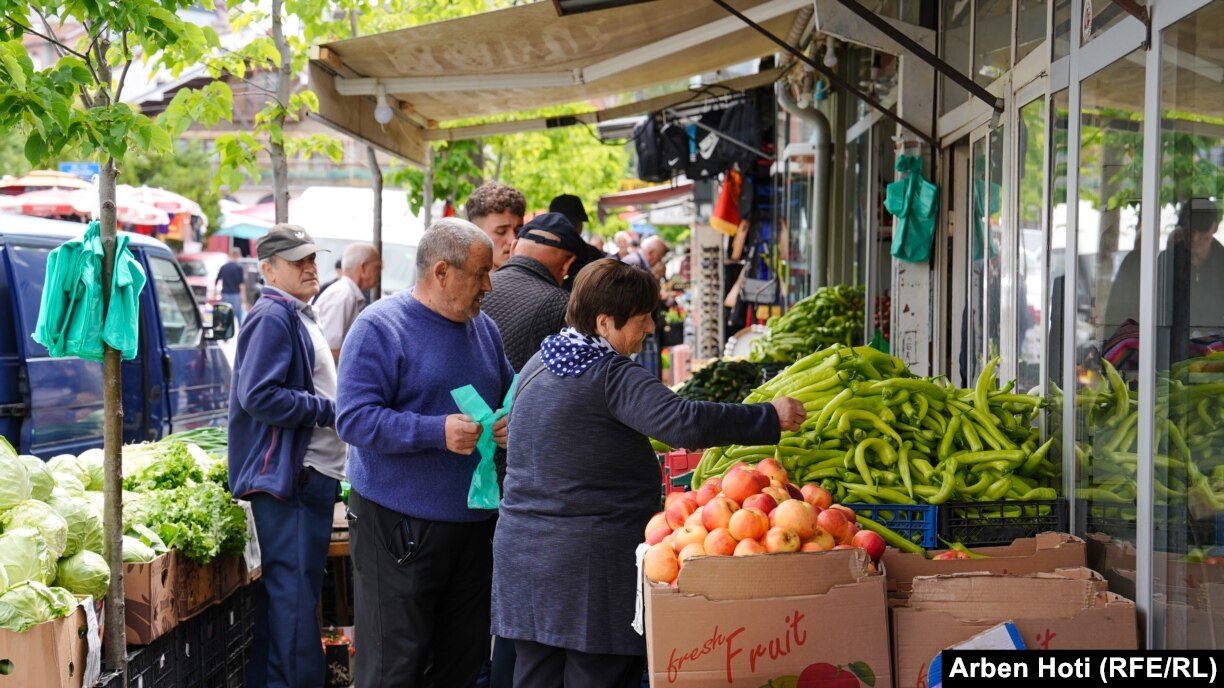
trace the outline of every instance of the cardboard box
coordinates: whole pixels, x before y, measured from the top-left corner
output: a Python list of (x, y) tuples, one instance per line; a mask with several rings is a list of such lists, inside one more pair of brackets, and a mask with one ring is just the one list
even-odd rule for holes
[(884, 576), (867, 572), (866, 552), (856, 549), (814, 553), (769, 554), (747, 557), (695, 557), (685, 563), (675, 588), (644, 583), (645, 625), (651, 686), (741, 686), (757, 688), (781, 677), (797, 677), (810, 665), (822, 663), (874, 674), (874, 688), (892, 687)]
[[(38, 624), (22, 634), (0, 629), (0, 661), (5, 661), (10, 669), (8, 673), (0, 672), (0, 688), (80, 688), (84, 685), (90, 685), (96, 680), (100, 661), (100, 644), (91, 632), (91, 615), (85, 605), (92, 607), (93, 602), (81, 603), (69, 616)], [(93, 662), (93, 678), (86, 684), (85, 679), (90, 670), (91, 658)]]
[[(1021, 574), (1047, 572), (1060, 568), (1086, 567), (1086, 544), (1082, 539), (1066, 533), (1047, 532), (1028, 538), (1018, 538), (1011, 545), (973, 548), (974, 552), (984, 554), (990, 558), (974, 559), (930, 560), (918, 554), (911, 554), (889, 547), (882, 558), (888, 581), (889, 590), (902, 593), (908, 592), (912, 580), (917, 577), (970, 572), (986, 572), (1000, 574)], [(931, 555), (944, 550), (932, 550)]]
[(175, 559), (176, 587), (174, 599), (175, 613), (178, 621), (181, 622), (198, 615), (218, 601), (215, 570), (216, 560), (206, 565), (196, 563), (178, 551), (171, 551), (172, 555)]
[(175, 607), (178, 580), (176, 564), (178, 557), (173, 553), (166, 553), (147, 563), (125, 563), (124, 581), (125, 633), (129, 643), (139, 645), (152, 643), (176, 626), (178, 620)]
[(1138, 630), (1134, 602), (1107, 590), (1107, 584), (1100, 574), (1086, 568), (1071, 568), (1054, 572), (1011, 575), (978, 572), (913, 578), (911, 592), (905, 603), (892, 609), (893, 655), (897, 686), (927, 686), (929, 664), (935, 654), (1001, 622), (1013, 621), (1027, 647), (1036, 650), (1096, 649), (1138, 649)]

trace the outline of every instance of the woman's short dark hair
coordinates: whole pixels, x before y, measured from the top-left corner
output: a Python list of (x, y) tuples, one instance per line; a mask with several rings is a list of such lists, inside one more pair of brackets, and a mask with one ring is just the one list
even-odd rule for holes
[(566, 323), (585, 335), (597, 335), (597, 317), (602, 314), (611, 315), (617, 328), (623, 327), (631, 317), (652, 312), (659, 302), (659, 284), (653, 275), (643, 269), (615, 260), (609, 259), (597, 261), (585, 267), (578, 275), (566, 311)]

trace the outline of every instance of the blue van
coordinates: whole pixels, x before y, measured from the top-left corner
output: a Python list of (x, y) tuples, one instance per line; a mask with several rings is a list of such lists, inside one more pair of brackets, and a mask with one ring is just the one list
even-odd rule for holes
[[(103, 444), (103, 383), (101, 363), (74, 358), (50, 358), (45, 348), (32, 339), (38, 318), (49, 252), (65, 241), (83, 234), (83, 225), (0, 213), (0, 433), (21, 453), (48, 458), (62, 453), (77, 454)], [(148, 280), (140, 296), (140, 348), (136, 359), (122, 362), (123, 392), (123, 434), (125, 443), (155, 440), (167, 434), (205, 425), (223, 425), (226, 421), (232, 370), (219, 342), (233, 335), (232, 312), (226, 307), (214, 312), (212, 327), (206, 327), (193, 294), (173, 253), (162, 243), (149, 237), (132, 234), (129, 246), (136, 260), (144, 267)]]

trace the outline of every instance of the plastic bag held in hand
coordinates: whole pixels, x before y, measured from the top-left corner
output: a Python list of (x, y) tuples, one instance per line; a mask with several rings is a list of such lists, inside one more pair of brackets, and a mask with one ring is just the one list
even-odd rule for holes
[(468, 497), (468, 507), (476, 509), (497, 509), (500, 499), (500, 490), (498, 485), (494, 456), (496, 444), (493, 438), (493, 426), (503, 417), (509, 413), (513, 394), (518, 378), (516, 374), (506, 394), (500, 409), (493, 411), (481, 397), (474, 387), (469, 385), (452, 390), (451, 394), (460, 412), (464, 413), (482, 426), (482, 433), (476, 447), (481, 457), (473, 475)]

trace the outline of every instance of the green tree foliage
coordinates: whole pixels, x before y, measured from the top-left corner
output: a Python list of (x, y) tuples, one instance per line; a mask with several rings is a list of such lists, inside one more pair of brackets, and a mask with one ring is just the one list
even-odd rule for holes
[(220, 218), (220, 194), (213, 184), (212, 160), (200, 141), (186, 140), (178, 142), (170, 154), (153, 151), (129, 151), (122, 166), (125, 181), (133, 185), (145, 185), (171, 190), (197, 202), (209, 220), (211, 228), (217, 228)]

